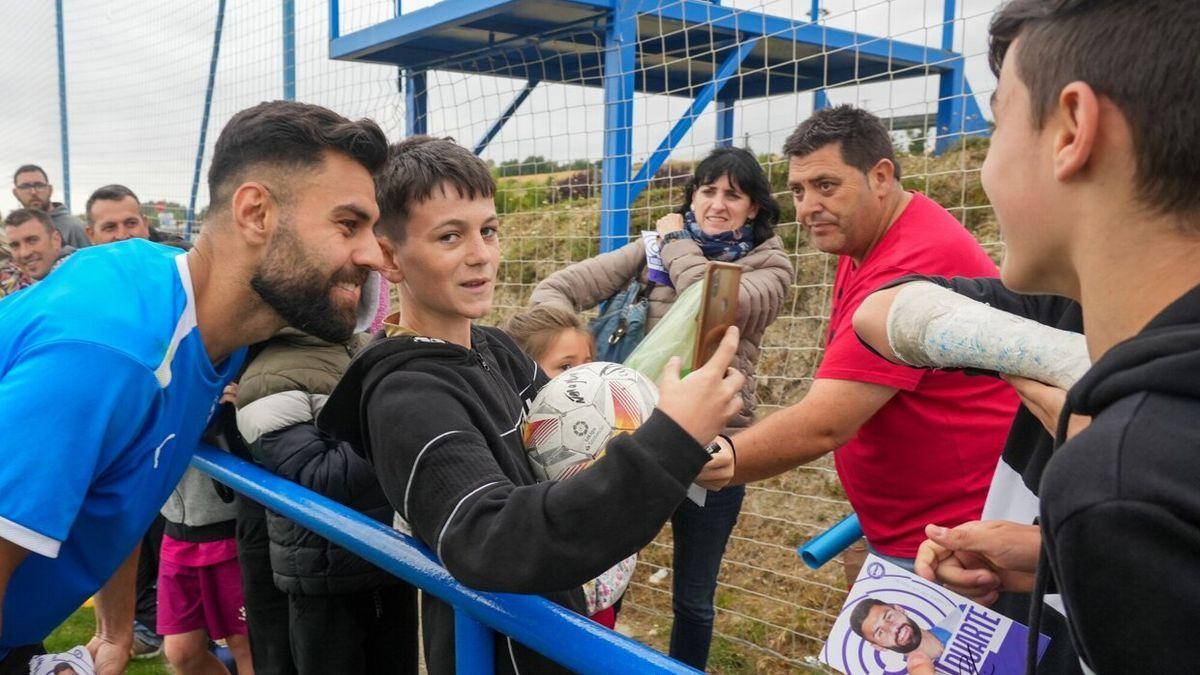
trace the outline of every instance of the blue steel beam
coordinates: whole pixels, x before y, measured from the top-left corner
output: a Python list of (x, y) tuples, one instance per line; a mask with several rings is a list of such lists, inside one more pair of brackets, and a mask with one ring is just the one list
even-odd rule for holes
[(210, 114), (221, 41), (226, 0), (219, 0), (215, 25), (213, 47), (210, 59), (210, 65), (203, 109), (197, 153), (186, 220), (186, 233), (190, 238), (195, 220), (195, 210)]
[(939, 85), (939, 101), (936, 121), (937, 125), (936, 134), (935, 153), (940, 154), (950, 149), (961, 139), (971, 135), (987, 136), (990, 132), (990, 127), (965, 76), (963, 61), (960, 59), (951, 65), (951, 69), (941, 74)]
[[(912, 65), (949, 61), (958, 55), (951, 52), (918, 44), (865, 35), (813, 23), (715, 5), (705, 0), (637, 0), (631, 13), (644, 15), (657, 26), (658, 18), (682, 22), (685, 27), (702, 27), (720, 32), (736, 33), (748, 37), (767, 37), (822, 46), (827, 51), (845, 50), (866, 56), (902, 62)], [(526, 0), (444, 0), (434, 5), (372, 26), (332, 40), (329, 49), (330, 59), (369, 60), (378, 52), (436, 34), (447, 25), (462, 26), (506, 11)], [(566, 3), (582, 9), (606, 11), (629, 0), (562, 0)]]
[(426, 134), (428, 114), (427, 109), (427, 99), (426, 76), (425, 71), (413, 73), (408, 73), (405, 78), (406, 114), (406, 136)]
[(479, 155), (502, 129), (507, 122), (528, 97), (539, 81), (535, 79), (529, 79), (526, 84), (502, 114), (492, 125), (474, 147), (474, 154)]
[(632, 10), (634, 0), (621, 0), (609, 20), (606, 31), (604, 71), (604, 152), (602, 163), (602, 178), (600, 244), (601, 253), (611, 251), (626, 243), (629, 235), (629, 209), (632, 201), (629, 197), (629, 178), (631, 166), (633, 110), (637, 53), (637, 19)]
[(512, 5), (518, 4), (519, 0), (506, 0), (498, 2), (491, 0), (444, 0), (433, 5), (379, 23), (338, 38), (331, 41), (329, 55), (330, 59), (359, 60), (374, 52), (391, 47), (404, 44), (443, 27), (447, 22), (467, 23), (500, 13)]
[(63, 5), (61, 0), (56, 0), (55, 6), (56, 16), (58, 82), (58, 90), (60, 121), (60, 137), (62, 164), (63, 189), (63, 203), (69, 210), (71, 199), (71, 189), (69, 147), (69, 130), (67, 100)]
[(757, 45), (760, 38), (751, 38), (737, 46), (730, 55), (726, 57), (710, 82), (700, 92), (693, 101), (690, 107), (676, 123), (654, 152), (645, 161), (631, 182), (627, 199), (627, 204), (632, 205), (644, 190), (650, 180), (670, 155), (671, 152), (691, 128), (694, 122), (715, 99), (725, 85), (737, 72), (742, 62)]
[(697, 674), (695, 670), (650, 648), (538, 596), (476, 591), (460, 584), (437, 561), (434, 555), (417, 541), (354, 510), (211, 446), (202, 443), (191, 464), (238, 492), (307, 529), (338, 544), (406, 582), (423, 589), (493, 629), (507, 635), (564, 666), (584, 674), (626, 673)]
[(295, 76), (296, 72), (295, 51), (295, 0), (282, 0), (282, 33), (283, 79), (283, 100), (295, 100)]

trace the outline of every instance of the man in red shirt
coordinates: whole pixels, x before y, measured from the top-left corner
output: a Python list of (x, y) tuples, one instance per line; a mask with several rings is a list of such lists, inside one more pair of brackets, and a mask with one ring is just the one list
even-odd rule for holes
[(997, 268), (973, 237), (946, 210), (920, 193), (904, 191), (890, 136), (877, 117), (849, 105), (817, 111), (790, 136), (783, 149), (789, 160), (789, 183), (799, 220), (806, 228), (816, 249), (839, 255), (824, 358), (805, 399), (774, 414), (735, 438), (738, 459), (735, 483), (768, 478), (834, 451), (838, 474), (863, 527), (870, 549), (908, 567), (924, 537), (923, 527), (930, 522), (961, 523), (978, 518), (1019, 400), (1003, 381), (951, 372), (917, 370), (884, 362), (859, 342), (850, 323), (855, 310), (868, 294), (891, 281), (909, 274), (976, 277), (997, 275)]

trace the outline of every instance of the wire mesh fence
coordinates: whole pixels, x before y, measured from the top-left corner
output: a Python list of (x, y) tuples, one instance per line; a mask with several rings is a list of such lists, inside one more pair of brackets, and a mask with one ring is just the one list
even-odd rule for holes
[[(409, 113), (405, 74), (397, 66), (330, 60), (330, 4), (325, 0), (295, 0), (292, 23), (285, 21), (284, 3), (243, 0), (188, 2), (62, 0), (63, 69), (68, 136), (65, 146), (59, 109), (55, 2), (16, 3), (0, 30), (9, 57), (0, 66), (0, 83), (10, 96), (0, 119), (0, 164), (13, 169), (28, 162), (44, 166), (60, 202), (70, 189), (70, 207), (78, 214), (92, 189), (113, 182), (130, 186), (154, 216), (183, 226), (201, 154), (195, 202), (201, 216), (208, 199), (204, 176), (217, 133), (233, 113), (261, 101), (284, 97), (290, 79), (297, 100), (322, 104), (350, 117), (373, 117), (394, 140), (405, 135)], [(779, 232), (797, 270), (781, 316), (767, 332), (757, 376), (761, 415), (802, 399), (821, 356), (836, 259), (809, 247), (786, 190), (787, 161), (779, 152), (785, 138), (821, 102), (854, 104), (872, 111), (892, 127), (907, 187), (925, 192), (956, 215), (995, 257), (1001, 245), (978, 175), (987, 140), (941, 143), (935, 120), (947, 96), (976, 96), (981, 107), (995, 84), (986, 66), (986, 25), (999, 0), (740, 0), (711, 7), (731, 11), (732, 21), (761, 22), (764, 42), (726, 86), (726, 103), (705, 107), (627, 212), (633, 237), (679, 203), (694, 163), (723, 141), (753, 150), (768, 172), (784, 213)], [(492, 322), (521, 308), (534, 285), (552, 271), (599, 252), (606, 134), (604, 72), (607, 23), (594, 11), (536, 33), (497, 33), (484, 49), (426, 60), (426, 130), (480, 150), (498, 178), (504, 259)], [(850, 511), (827, 458), (750, 488), (721, 572), (712, 668), (720, 672), (769, 671), (809, 667), (844, 597), (844, 580), (836, 563), (814, 572), (802, 566), (794, 548)], [(690, 13), (684, 22), (666, 9), (686, 0), (662, 0), (640, 6), (633, 115), (627, 126), (633, 168), (649, 158), (738, 42)], [(828, 65), (819, 79), (794, 76), (839, 50), (856, 59), (845, 47), (812, 48), (762, 19), (764, 15), (857, 35), (865, 43), (883, 40), (960, 53), (970, 92), (946, 94), (933, 67), (886, 60), (881, 68), (838, 72)], [(670, 622), (670, 527), (644, 553), (621, 620), (638, 636), (663, 649)], [(336, 20), (343, 36), (395, 17), (396, 0), (341, 0)], [(208, 140), (198, 147), (218, 23), (222, 26), (213, 79)], [(295, 44), (294, 71), (285, 70), (285, 36)], [(515, 114), (496, 132), (493, 123), (519, 98)], [(733, 108), (731, 129), (720, 117), (720, 105)], [(401, 7), (409, 14), (437, 3), (424, 2)], [(5, 192), (0, 207), (10, 211), (18, 202)], [(766, 88), (751, 92), (747, 83), (758, 75)]]

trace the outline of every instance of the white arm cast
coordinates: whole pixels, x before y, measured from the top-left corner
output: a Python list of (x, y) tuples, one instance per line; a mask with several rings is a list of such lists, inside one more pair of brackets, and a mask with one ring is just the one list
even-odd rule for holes
[(906, 285), (896, 296), (889, 311), (887, 325), (889, 345), (898, 357), (910, 366), (941, 368), (974, 368), (1021, 376), (1065, 389), (1070, 388), (1090, 367), (1085, 337), (1081, 334), (1056, 329), (991, 307), (929, 282), (915, 282)]

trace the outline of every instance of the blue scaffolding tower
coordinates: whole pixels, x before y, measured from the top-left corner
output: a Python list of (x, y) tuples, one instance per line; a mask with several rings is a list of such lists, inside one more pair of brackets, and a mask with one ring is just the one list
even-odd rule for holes
[[(330, 0), (330, 58), (400, 66), (407, 100), (407, 134), (426, 132), (427, 102), (425, 72), (435, 70), (513, 78), (525, 81), (525, 85), (474, 146), (481, 153), (540, 82), (556, 82), (603, 88), (605, 112), (602, 175), (601, 250), (610, 250), (627, 242), (631, 207), (701, 113), (716, 104), (718, 145), (731, 143), (735, 101), (808, 91), (815, 92), (818, 107), (824, 103), (824, 89), (884, 80), (938, 76), (940, 81), (936, 118), (937, 152), (943, 152), (964, 135), (987, 134), (988, 126), (965, 77), (963, 55), (952, 51), (956, 0), (945, 0), (941, 47), (937, 48), (828, 27), (818, 23), (729, 8), (704, 0), (449, 0), (343, 35), (339, 27), (339, 0)], [(693, 103), (636, 172), (631, 158), (634, 92), (690, 97)], [(812, 0), (812, 17), (820, 17), (820, 1)]]

